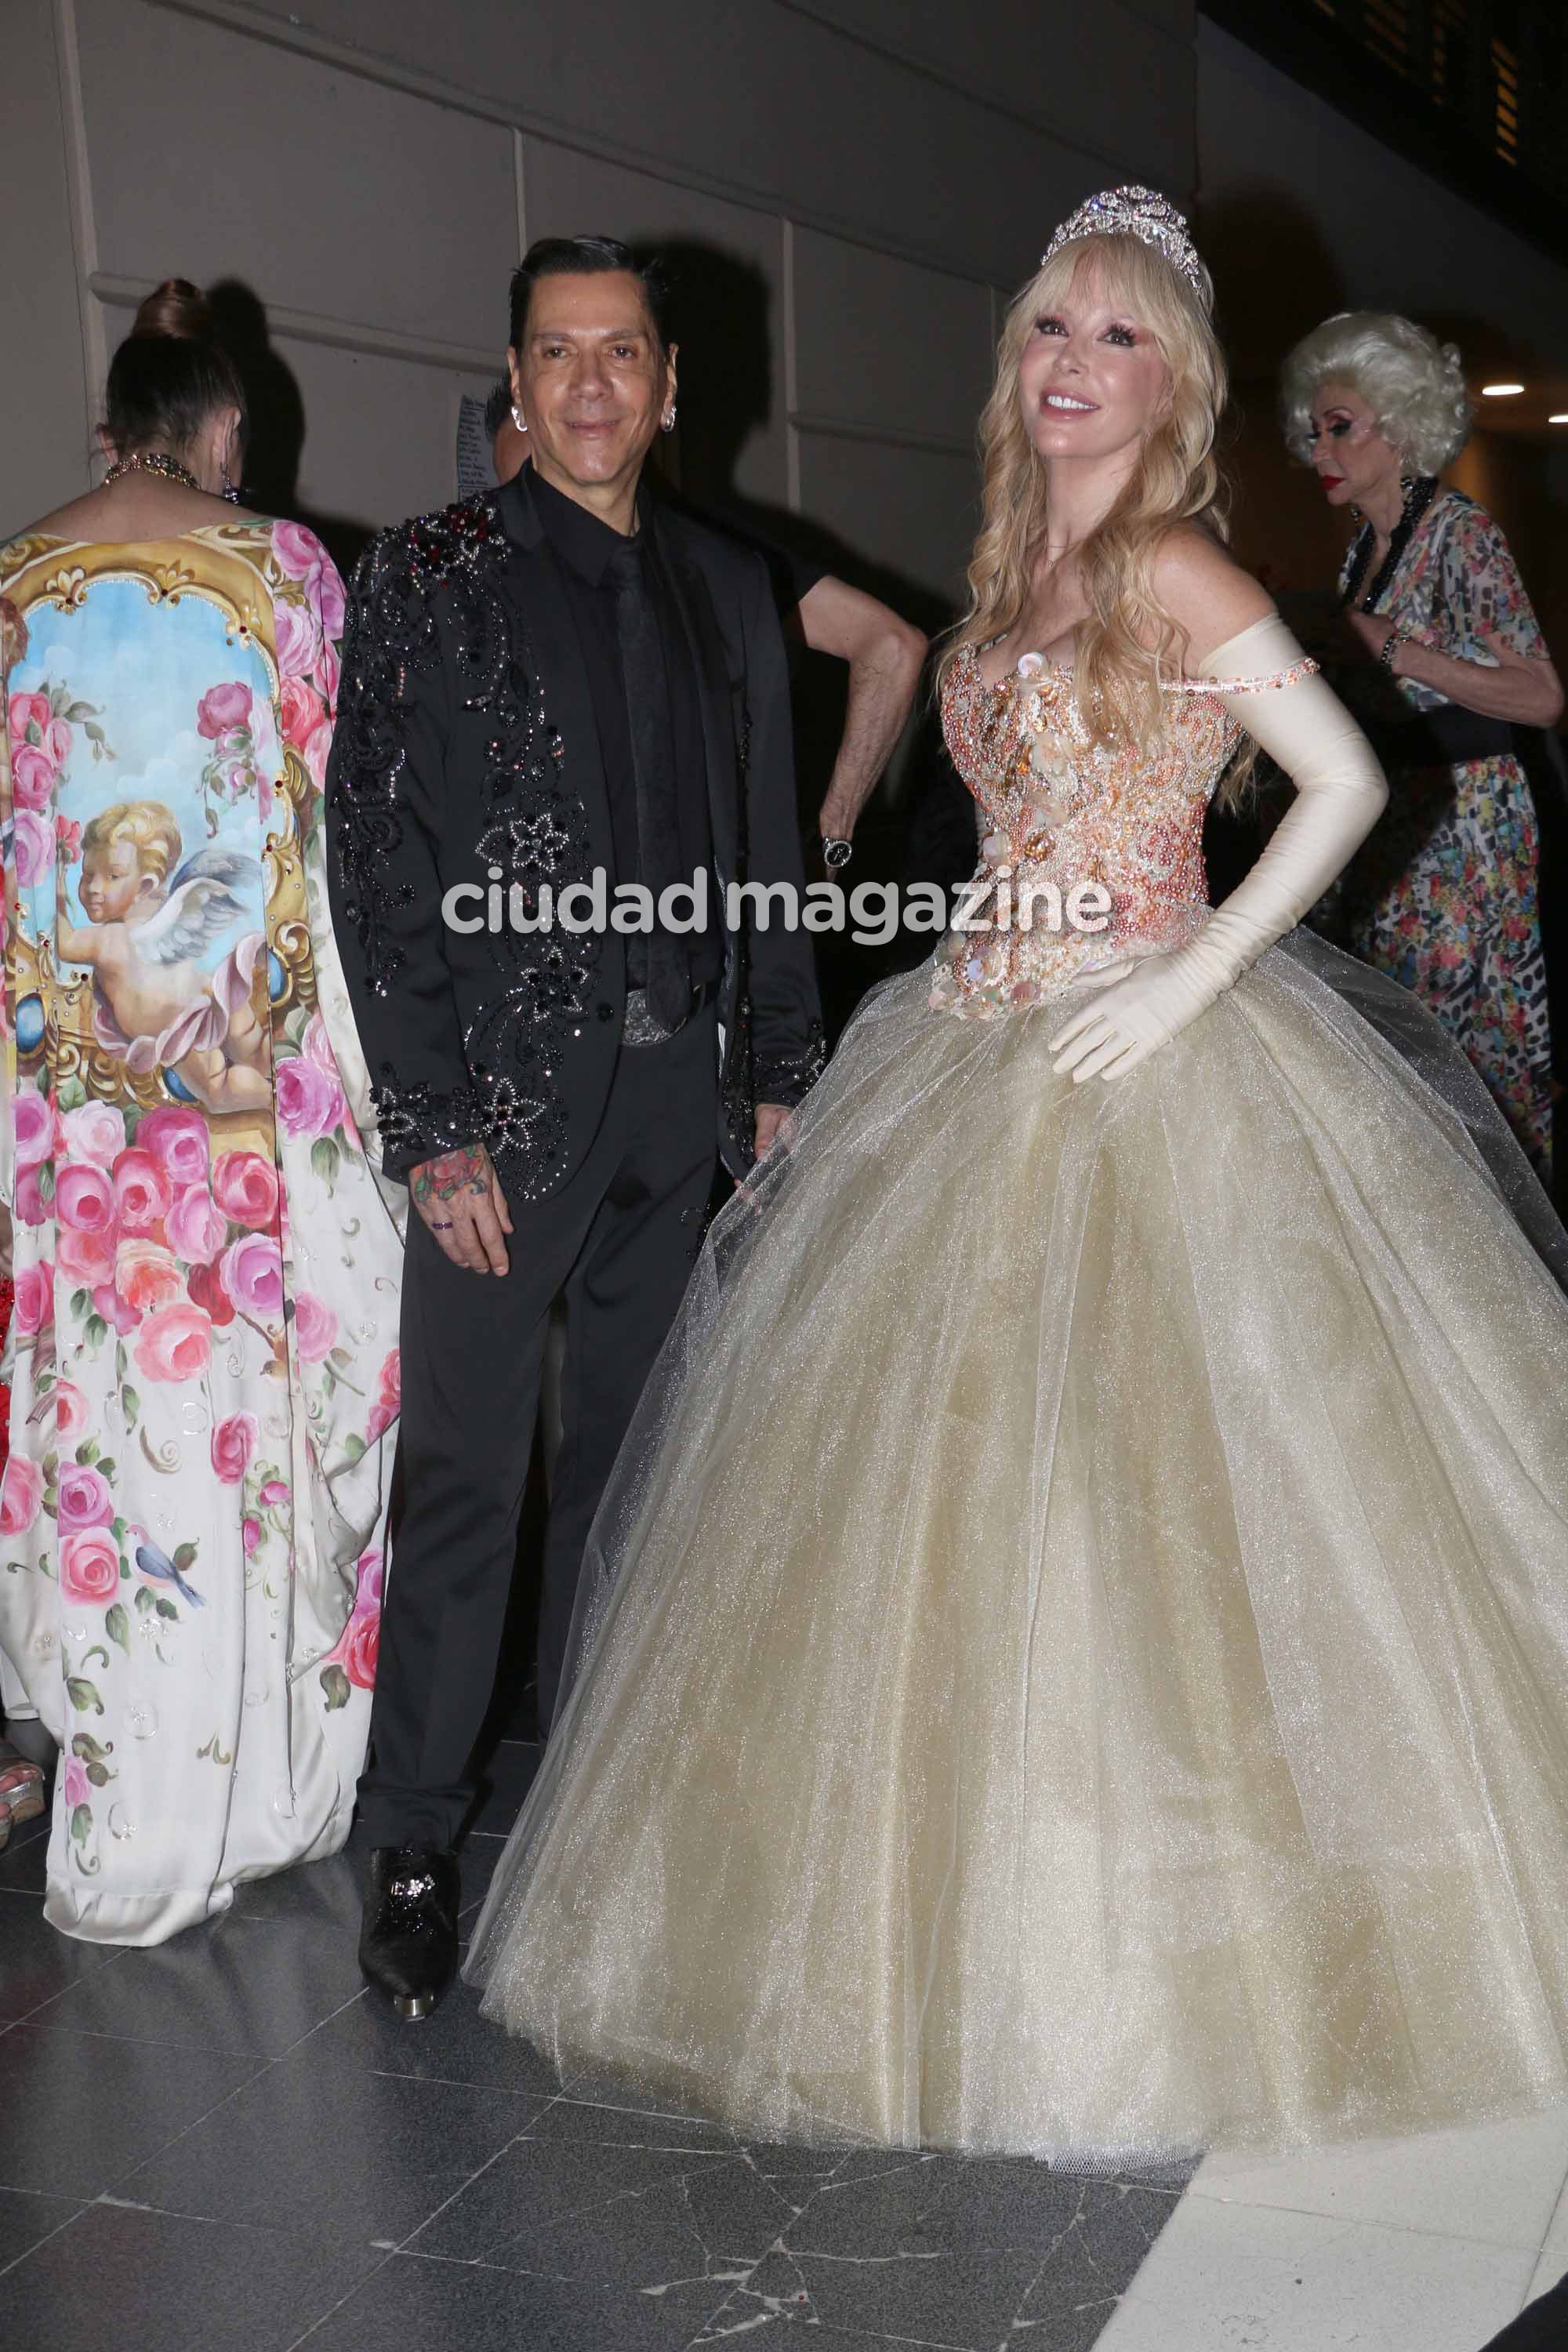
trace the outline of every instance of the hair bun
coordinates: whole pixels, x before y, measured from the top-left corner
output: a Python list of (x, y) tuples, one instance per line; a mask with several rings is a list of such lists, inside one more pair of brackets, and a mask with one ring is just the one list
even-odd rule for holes
[(132, 337), (158, 336), (212, 344), (216, 341), (212, 310), (203, 292), (187, 279), (174, 278), (163, 281), (139, 306), (131, 331)]

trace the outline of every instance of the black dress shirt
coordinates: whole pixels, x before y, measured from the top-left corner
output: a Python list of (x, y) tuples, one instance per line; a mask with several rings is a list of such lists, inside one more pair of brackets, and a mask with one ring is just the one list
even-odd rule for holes
[[(531, 466), (529, 485), (580, 644), (598, 729), (617, 869), (612, 883), (641, 882), (643, 860), (637, 836), (637, 786), (617, 625), (616, 593), (608, 574), (611, 559), (627, 544), (622, 534), (549, 483)], [(673, 589), (657, 553), (646, 495), (639, 499), (639, 533), (664, 657), (671, 721), (678, 828), (676, 868), (684, 883), (700, 868), (710, 876), (707, 932), (686, 939), (694, 986), (716, 978), (722, 966), (721, 910), (717, 905), (701, 710), (690, 649)], [(626, 935), (627, 985), (647, 985), (646, 934)], [(668, 860), (649, 860), (662, 869)]]

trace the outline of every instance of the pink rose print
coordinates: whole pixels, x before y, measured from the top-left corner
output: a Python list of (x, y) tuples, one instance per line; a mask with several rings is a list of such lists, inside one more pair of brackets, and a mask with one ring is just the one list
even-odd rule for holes
[(72, 1160), (89, 1160), (103, 1168), (110, 1168), (115, 1158), (125, 1149), (124, 1116), (117, 1107), (100, 1101), (90, 1101), (63, 1115), (61, 1122), (66, 1152)]
[(61, 1229), (57, 1235), (57, 1266), (61, 1276), (68, 1277), (74, 1286), (94, 1287), (113, 1283), (115, 1255), (112, 1235)]
[(277, 1223), (279, 1187), (274, 1168), (258, 1153), (242, 1151), (219, 1154), (212, 1167), (211, 1190), (219, 1205), (234, 1222), (256, 1229), (271, 1229)]
[(90, 1804), (93, 1791), (85, 1766), (78, 1757), (68, 1756), (63, 1762), (63, 1780), (65, 1801), (68, 1811), (74, 1811), (78, 1806)]
[[(11, 696), (8, 706), (8, 725), (13, 745), (19, 748), (30, 740), (36, 744), (41, 742), (51, 719), (49, 698), (46, 694), (18, 691)], [(36, 729), (37, 732), (29, 738), (29, 729)]]
[(337, 1643), (321, 1663), (322, 1666), (341, 1665), (350, 1683), (363, 1689), (374, 1689), (378, 1658), (380, 1617), (384, 1573), (384, 1554), (374, 1548), (362, 1554), (357, 1564), (356, 1589), (352, 1611)]
[(210, 1360), (212, 1325), (208, 1316), (192, 1304), (174, 1304), (148, 1316), (135, 1342), (134, 1359), (145, 1377), (157, 1381), (179, 1381), (205, 1371)]
[(74, 1529), (107, 1526), (114, 1515), (113, 1498), (109, 1484), (99, 1470), (89, 1465), (73, 1465), (61, 1470), (58, 1492), (58, 1524), (62, 1533)]
[(58, 1445), (74, 1444), (86, 1429), (89, 1417), (89, 1407), (83, 1392), (71, 1382), (63, 1380), (57, 1382), (53, 1393), (56, 1419), (56, 1439)]
[(31, 747), (25, 747), (13, 754), (13, 790), (16, 804), (37, 814), (49, 809), (56, 782), (56, 769), (44, 751)]
[(33, 1337), (52, 1319), (54, 1264), (45, 1258), (17, 1272), (15, 1282), (14, 1319), (17, 1337)]
[(132, 1147), (118, 1156), (111, 1170), (115, 1202), (121, 1228), (132, 1233), (147, 1233), (168, 1211), (174, 1195), (167, 1174), (149, 1150)]
[(266, 1482), (259, 1490), (258, 1500), (263, 1507), (274, 1507), (289, 1502), (290, 1489), (287, 1483), (279, 1479), (273, 1479)]
[(42, 1196), (37, 1167), (18, 1171), (16, 1178), (13, 1203), (14, 1212), (18, 1220), (28, 1226), (37, 1227), (47, 1222), (50, 1212)]
[(129, 1307), (119, 1295), (111, 1278), (93, 1287), (93, 1307), (100, 1318), (123, 1339), (137, 1328), (140, 1318), (136, 1310)]
[(52, 1157), (56, 1146), (57, 1133), (54, 1109), (46, 1095), (29, 1087), (16, 1095), (13, 1115), (16, 1164), (18, 1170), (31, 1169)]
[(67, 866), (75, 864), (80, 858), (82, 827), (79, 822), (57, 814), (56, 822), (57, 854), (61, 863)]
[(58, 1223), (76, 1232), (99, 1234), (113, 1234), (116, 1210), (114, 1188), (106, 1171), (92, 1162), (71, 1162), (57, 1174), (54, 1206)]
[(311, 1294), (301, 1292), (297, 1298), (295, 1316), (296, 1343), (300, 1360), (308, 1364), (324, 1360), (336, 1342), (339, 1328), (339, 1318), (333, 1310)]
[(372, 1444), (395, 1421), (400, 1411), (400, 1349), (394, 1348), (384, 1361), (380, 1376), (378, 1394), (368, 1417), (366, 1428), (366, 1444)]
[[(287, 520), (273, 522), (271, 536), (273, 552), (279, 567), (287, 577), (301, 583), (309, 581), (320, 570), (322, 560), (322, 549), (315, 535), (305, 527)], [(16, 701), (25, 699), (18, 695)]]
[(243, 683), (234, 682), (213, 687), (201, 699), (197, 712), (197, 733), (205, 740), (217, 741), (228, 731), (246, 729), (249, 723), (251, 709), (251, 689)]
[(345, 1115), (342, 1091), (336, 1078), (324, 1073), (314, 1060), (302, 1055), (280, 1061), (277, 1066), (276, 1094), (278, 1115), (286, 1134), (298, 1138), (313, 1139), (330, 1134)]
[(226, 1418), (215, 1427), (211, 1444), (212, 1461), (215, 1473), (223, 1483), (240, 1485), (259, 1444), (259, 1426), (256, 1416), (247, 1412), (239, 1412)]
[(341, 1662), (351, 1683), (362, 1689), (374, 1689), (379, 1647), (380, 1611), (352, 1614), (342, 1640)]
[(259, 1545), (263, 1531), (259, 1520), (252, 1516), (247, 1516), (242, 1522), (242, 1531), (244, 1549), (247, 1558), (253, 1554)]
[(207, 1128), (202, 1114), (192, 1109), (173, 1107), (158, 1108), (142, 1117), (137, 1129), (136, 1148), (152, 1153), (174, 1184), (181, 1187), (206, 1179), (209, 1158)]
[(0, 1535), (16, 1536), (27, 1532), (37, 1520), (44, 1492), (44, 1480), (40, 1468), (26, 1456), (14, 1451), (8, 1459), (0, 1487)]
[(53, 765), (58, 769), (63, 766), (70, 756), (73, 741), (72, 729), (66, 719), (55, 715), (43, 730), (42, 748)]
[(329, 1034), (321, 1013), (317, 1011), (311, 1013), (301, 1037), (301, 1052), (321, 1072), (337, 1083), (340, 1076)]
[(120, 1586), (118, 1544), (106, 1529), (97, 1527), (74, 1531), (61, 1537), (58, 1551), (59, 1585), (63, 1599), (82, 1606), (104, 1606), (116, 1597)]
[(280, 687), (279, 708), (285, 741), (298, 752), (317, 786), (323, 785), (331, 740), (331, 724), (320, 696), (300, 679), (285, 677)]
[(164, 1307), (186, 1297), (186, 1285), (176, 1260), (167, 1249), (143, 1237), (121, 1241), (115, 1258), (114, 1277), (117, 1292), (126, 1306), (139, 1315)]
[(276, 650), (280, 679), (279, 709), (284, 717), (285, 740), (292, 740), (289, 729), (286, 697), (289, 688), (312, 677), (319, 663), (322, 642), (321, 627), (313, 613), (306, 605), (280, 603), (274, 605)]
[(189, 1265), (210, 1265), (222, 1249), (227, 1238), (228, 1220), (214, 1201), (205, 1181), (189, 1185), (172, 1204), (163, 1223), (170, 1247)]
[(251, 1233), (231, 1245), (220, 1262), (221, 1277), (230, 1297), (240, 1310), (258, 1319), (272, 1319), (281, 1315), (283, 1293), (281, 1255), (275, 1242), (266, 1235)]
[(220, 1271), (216, 1265), (193, 1265), (188, 1277), (187, 1287), (192, 1301), (207, 1314), (216, 1328), (225, 1328), (235, 1319), (235, 1306), (225, 1286)]
[(54, 827), (46, 815), (26, 807), (17, 807), (14, 818), (14, 838), (18, 882), (22, 887), (31, 887), (42, 881), (54, 866), (56, 845)]
[(361, 1555), (356, 1566), (356, 1588), (353, 1607), (355, 1613), (369, 1610), (379, 1610), (382, 1604), (384, 1576), (384, 1554), (380, 1549), (369, 1549)]
[(282, 572), (305, 586), (308, 599), (320, 607), (326, 630), (333, 636), (340, 636), (343, 627), (344, 606), (342, 584), (320, 540), (311, 531), (293, 522), (279, 521), (272, 526), (272, 549)]

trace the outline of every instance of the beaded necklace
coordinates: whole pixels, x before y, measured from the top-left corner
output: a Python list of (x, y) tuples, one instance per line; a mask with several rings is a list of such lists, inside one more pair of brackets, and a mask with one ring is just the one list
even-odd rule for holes
[[(1407, 478), (1402, 482), (1405, 497), (1402, 515), (1390, 538), (1388, 551), (1361, 605), (1362, 611), (1373, 612), (1392, 581), (1415, 530), (1436, 497), (1440, 484), (1436, 477)], [(1355, 542), (1342, 604), (1346, 608), (1356, 606), (1376, 535), (1371, 523), (1367, 522)]]
[(153, 474), (200, 492), (202, 486), (194, 473), (175, 459), (161, 452), (134, 451), (117, 461), (108, 468), (103, 478), (104, 488), (135, 472)]

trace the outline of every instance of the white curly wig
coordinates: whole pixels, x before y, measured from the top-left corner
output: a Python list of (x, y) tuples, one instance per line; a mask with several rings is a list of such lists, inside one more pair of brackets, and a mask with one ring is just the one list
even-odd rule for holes
[(1310, 462), (1310, 410), (1323, 384), (1339, 383), (1354, 390), (1373, 410), (1380, 434), (1419, 475), (1437, 475), (1463, 448), (1473, 415), (1456, 345), (1441, 345), (1424, 327), (1395, 314), (1363, 311), (1335, 314), (1297, 343), (1284, 362), (1281, 380), (1281, 415), (1287, 445), (1299, 461)]

